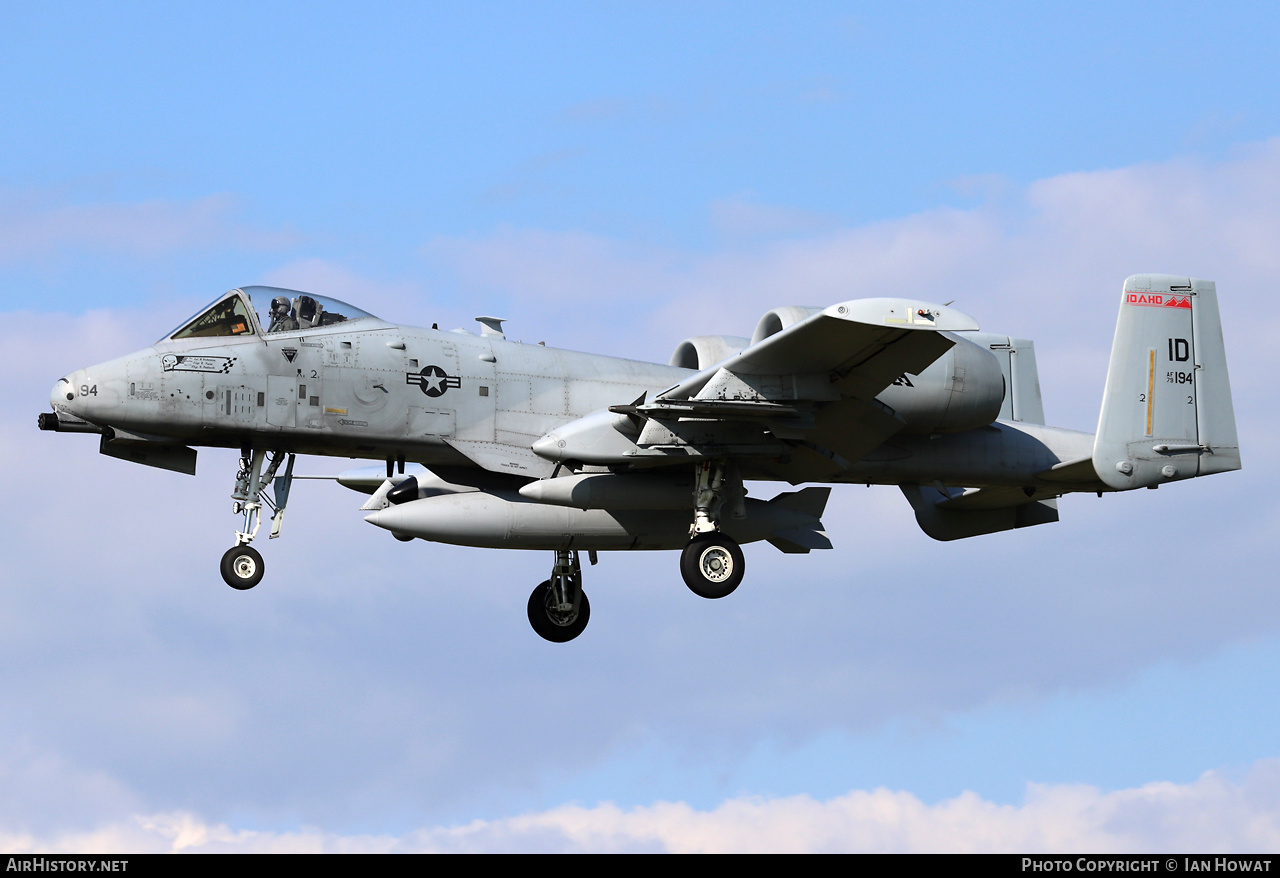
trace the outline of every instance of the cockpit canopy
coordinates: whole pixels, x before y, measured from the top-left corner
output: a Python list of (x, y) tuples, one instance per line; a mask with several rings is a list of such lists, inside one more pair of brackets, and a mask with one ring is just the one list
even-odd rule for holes
[[(373, 315), (339, 300), (324, 296), (280, 288), (256, 285), (239, 288), (225, 294), (166, 338), (177, 340), (192, 338), (219, 337), (304, 331), (373, 317)], [(266, 319), (260, 319), (253, 305), (253, 296), (257, 297)]]

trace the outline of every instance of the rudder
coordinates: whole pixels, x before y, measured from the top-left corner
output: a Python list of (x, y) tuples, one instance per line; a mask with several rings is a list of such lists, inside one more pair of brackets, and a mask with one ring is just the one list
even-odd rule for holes
[(1125, 490), (1240, 468), (1240, 458), (1215, 286), (1213, 281), (1167, 275), (1133, 275), (1125, 281), (1092, 459), (1099, 478), (1111, 488)]

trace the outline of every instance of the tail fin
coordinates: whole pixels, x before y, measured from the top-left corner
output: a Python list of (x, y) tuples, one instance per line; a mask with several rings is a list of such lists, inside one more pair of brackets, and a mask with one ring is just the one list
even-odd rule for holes
[(1236, 469), (1241, 465), (1215, 286), (1213, 281), (1166, 275), (1136, 275), (1125, 281), (1092, 460), (1100, 480), (1119, 491)]
[(1031, 340), (980, 332), (964, 332), (963, 337), (982, 347), (989, 349), (999, 362), (1006, 386), (1005, 396), (998, 417), (1002, 419), (1041, 425), (1046, 424), (1037, 367), (1034, 344)]

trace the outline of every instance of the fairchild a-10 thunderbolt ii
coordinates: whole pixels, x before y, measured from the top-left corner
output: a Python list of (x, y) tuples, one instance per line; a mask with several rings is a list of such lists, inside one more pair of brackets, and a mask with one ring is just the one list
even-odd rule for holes
[(700, 336), (681, 341), (667, 366), (508, 341), (499, 319), (482, 317), (480, 334), (395, 325), (328, 297), (260, 286), (232, 290), (148, 349), (67, 375), (56, 383), (41, 429), (99, 434), (102, 454), (194, 475), (197, 445), (241, 449), (232, 508), (244, 521), (220, 567), (232, 588), (251, 589), (263, 576), (263, 558), (252, 546), (266, 508), (278, 536), (298, 453), (386, 461), (338, 476), (339, 482), (369, 494), (366, 520), (396, 536), (480, 547), (550, 550), (555, 557), (550, 578), (534, 589), (527, 608), (536, 633), (558, 643), (580, 635), (590, 616), (578, 555), (605, 550), (678, 549), (684, 582), (700, 597), (724, 598), (744, 579), (742, 543), (764, 540), (788, 554), (832, 547), (821, 521), (830, 487), (807, 487), (763, 500), (745, 496), (747, 481), (889, 484), (900, 487), (926, 535), (951, 540), (1057, 521), (1056, 498), (1066, 493), (1123, 491), (1241, 468), (1215, 283), (1181, 276), (1137, 275), (1125, 280), (1097, 434), (1045, 426), (1033, 343), (1025, 339), (981, 332), (973, 319), (952, 307), (899, 298), (857, 299), (822, 308), (782, 307), (764, 314), (751, 338)]

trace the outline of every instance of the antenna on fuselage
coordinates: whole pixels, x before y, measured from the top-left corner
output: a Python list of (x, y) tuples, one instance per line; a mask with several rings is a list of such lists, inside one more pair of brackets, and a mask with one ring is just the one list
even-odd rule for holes
[(479, 316), (474, 319), (483, 325), (482, 333), (482, 337), (494, 337), (506, 339), (502, 327), (505, 318), (500, 318), (485, 316)]

